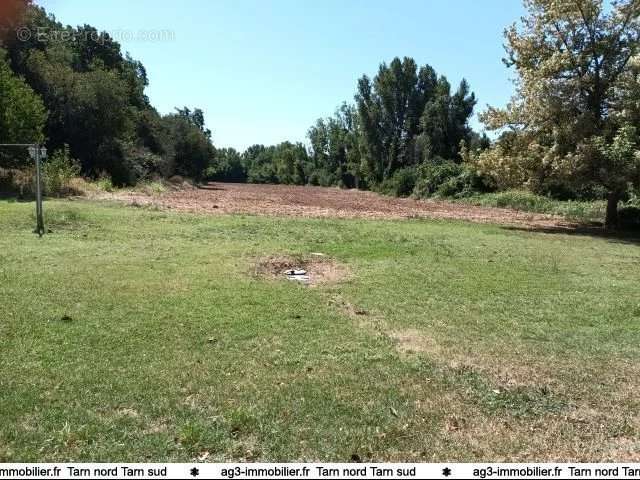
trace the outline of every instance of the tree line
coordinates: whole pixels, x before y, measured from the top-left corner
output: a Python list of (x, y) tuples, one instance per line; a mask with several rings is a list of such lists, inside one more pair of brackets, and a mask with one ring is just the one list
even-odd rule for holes
[[(331, 117), (318, 119), (308, 130), (309, 150), (304, 145), (287, 142), (271, 147), (256, 145), (241, 153), (231, 149), (218, 150), (215, 164), (209, 171), (208, 177), (218, 180), (266, 183), (303, 184), (379, 190), (398, 195), (410, 195), (420, 180), (424, 180), (426, 170), (455, 171), (458, 178), (468, 172), (461, 165), (460, 145), (468, 145), (478, 149), (487, 148), (490, 143), (488, 138), (473, 132), (468, 123), (476, 103), (476, 98), (464, 78), (454, 90), (445, 76), (440, 75), (429, 65), (419, 67), (413, 58), (395, 58), (388, 64), (382, 63), (373, 79), (365, 75), (358, 80), (354, 103), (343, 103)], [(489, 183), (483, 185), (479, 177), (460, 181), (460, 190), (464, 189), (467, 181), (477, 180), (477, 186), (491, 189)], [(433, 194), (440, 185), (433, 185)]]
[[(122, 52), (121, 46), (107, 34), (89, 25), (73, 27), (63, 25), (29, 0), (4, 0), (0, 33), (0, 143), (16, 143), (45, 142), (50, 151), (66, 151), (79, 162), (83, 174), (89, 176), (107, 176), (117, 185), (130, 185), (152, 175), (169, 176), (178, 174), (201, 179), (215, 154), (210, 131), (205, 128), (203, 112), (199, 109), (181, 108), (169, 115), (160, 115), (144, 93), (149, 80), (143, 64)], [(1, 149), (0, 153), (2, 165), (23, 166), (27, 161), (22, 153)], [(29, 32), (23, 39), (15, 33)]]
[[(640, 184), (640, 55), (640, 3), (636, 0), (523, 0), (528, 14), (505, 30), (506, 65), (516, 73), (516, 93), (506, 108), (489, 108), (479, 115), (487, 130), (496, 131), (493, 141), (468, 126), (478, 100), (465, 79), (455, 86), (428, 65), (419, 66), (412, 58), (396, 58), (381, 64), (373, 78), (364, 75), (357, 81), (353, 101), (342, 103), (331, 117), (318, 119), (308, 130), (308, 144), (285, 142), (274, 146), (254, 145), (242, 153), (230, 148), (215, 149), (201, 109), (180, 108), (168, 116), (157, 113), (144, 93), (149, 81), (143, 64), (123, 53), (119, 44), (90, 25), (66, 27), (29, 0), (5, 0), (0, 25), (0, 143), (38, 140), (78, 160), (82, 174), (90, 176), (108, 175), (116, 185), (132, 184), (150, 176), (184, 175), (198, 180), (321, 185), (375, 190), (396, 195), (459, 197), (516, 187), (560, 199), (607, 199), (607, 226), (617, 226), (619, 202), (637, 197)], [(33, 35), (27, 40), (16, 38), (17, 28), (67, 31), (73, 42)], [(0, 165), (18, 165), (26, 160), (1, 150)]]

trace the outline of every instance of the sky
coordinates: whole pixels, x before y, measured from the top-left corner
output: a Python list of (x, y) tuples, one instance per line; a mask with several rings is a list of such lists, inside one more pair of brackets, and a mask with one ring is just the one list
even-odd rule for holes
[[(412, 56), (419, 65), (429, 64), (456, 86), (464, 76), (478, 98), (477, 112), (489, 106), (504, 106), (513, 93), (513, 73), (503, 65), (503, 29), (523, 15), (521, 0), (297, 0), (111, 0), (104, 2), (81, 0), (35, 0), (62, 23), (71, 25), (90, 24), (113, 35), (127, 52), (146, 66), (150, 82), (147, 93), (153, 105), (162, 113), (172, 112), (177, 107), (202, 108), (216, 147), (232, 147), (242, 150), (253, 144), (274, 144), (285, 140), (307, 142), (306, 132), (318, 118), (331, 115), (343, 101), (353, 101), (358, 78), (365, 74), (374, 76), (381, 62), (389, 62), (395, 57)], [(471, 122), (474, 128), (482, 128), (475, 117)]]

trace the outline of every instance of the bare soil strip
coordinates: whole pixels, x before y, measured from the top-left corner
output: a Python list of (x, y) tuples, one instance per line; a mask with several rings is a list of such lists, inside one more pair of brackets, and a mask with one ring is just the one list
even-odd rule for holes
[(238, 213), (275, 216), (283, 216), (341, 218), (393, 219), (413, 218), (455, 219), (481, 223), (487, 223), (534, 228), (573, 228), (577, 226), (560, 217), (496, 208), (482, 207), (443, 201), (388, 197), (373, 192), (306, 186), (268, 185), (221, 183), (210, 183), (199, 188), (181, 189), (156, 195), (127, 191), (101, 195), (100, 198), (116, 199), (130, 204), (147, 205), (183, 211), (216, 214)]

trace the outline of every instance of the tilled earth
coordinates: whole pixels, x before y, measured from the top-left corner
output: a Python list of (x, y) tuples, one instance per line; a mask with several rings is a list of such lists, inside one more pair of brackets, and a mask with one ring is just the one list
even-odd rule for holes
[(278, 216), (390, 219), (417, 218), (456, 219), (482, 223), (488, 223), (537, 228), (568, 228), (573, 226), (561, 217), (523, 212), (506, 209), (483, 207), (443, 201), (388, 197), (372, 192), (308, 186), (241, 184), (215, 182), (196, 188), (179, 189), (153, 195), (132, 191), (118, 192), (101, 197), (124, 201), (131, 204), (148, 205), (183, 211), (217, 214), (238, 213)]

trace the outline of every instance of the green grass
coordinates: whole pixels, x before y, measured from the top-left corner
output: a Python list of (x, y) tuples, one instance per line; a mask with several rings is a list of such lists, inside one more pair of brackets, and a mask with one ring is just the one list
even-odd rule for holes
[(571, 220), (585, 223), (596, 222), (603, 223), (606, 210), (606, 201), (561, 201), (519, 190), (509, 190), (501, 192), (478, 195), (458, 200), (458, 201), (475, 205), (491, 207), (508, 208), (522, 211), (555, 215), (559, 215)]
[[(584, 236), (514, 231), (496, 226), (426, 220), (382, 221), (273, 218), (235, 215), (210, 217), (83, 201), (49, 201), (44, 204), (50, 234), (39, 240), (33, 233), (33, 204), (2, 201), (0, 211), (0, 461), (126, 461), (257, 460), (350, 460), (354, 454), (365, 460), (429, 461), (637, 459), (639, 440), (640, 247), (634, 242)], [(319, 251), (347, 266), (352, 274), (341, 283), (310, 287), (253, 276), (255, 259), (271, 255), (304, 255)]]

